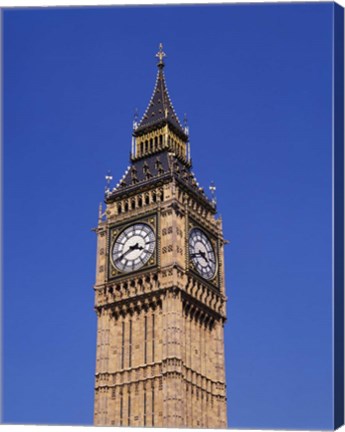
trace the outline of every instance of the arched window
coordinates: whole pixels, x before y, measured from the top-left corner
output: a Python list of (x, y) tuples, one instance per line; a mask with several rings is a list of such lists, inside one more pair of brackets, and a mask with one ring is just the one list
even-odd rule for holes
[(151, 204), (150, 203), (149, 195), (146, 195), (145, 198), (145, 204), (147, 205)]
[(121, 214), (122, 210), (121, 204), (118, 204), (117, 208), (118, 212), (118, 214)]

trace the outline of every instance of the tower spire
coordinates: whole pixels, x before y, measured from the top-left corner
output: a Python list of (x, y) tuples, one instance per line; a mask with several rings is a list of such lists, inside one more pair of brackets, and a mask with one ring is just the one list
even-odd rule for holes
[(133, 132), (137, 136), (141, 135), (156, 128), (160, 128), (163, 126), (168, 124), (182, 140), (187, 141), (188, 137), (185, 133), (184, 128), (181, 124), (175, 111), (168, 92), (164, 72), (164, 58), (166, 55), (163, 49), (163, 44), (160, 42), (159, 49), (156, 55), (158, 59), (157, 68), (158, 66), (156, 81), (152, 96), (142, 118), (137, 125), (137, 129)]

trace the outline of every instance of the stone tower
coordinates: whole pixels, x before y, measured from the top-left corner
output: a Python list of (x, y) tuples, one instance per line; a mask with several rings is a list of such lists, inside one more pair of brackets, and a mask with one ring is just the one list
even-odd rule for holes
[(226, 317), (226, 301), (224, 279), (223, 239), (221, 218), (216, 219), (215, 200), (208, 198), (193, 176), (187, 125), (182, 126), (175, 112), (167, 90), (164, 72), (164, 53), (160, 45), (156, 83), (152, 97), (141, 121), (134, 123), (130, 164), (121, 180), (114, 189), (107, 188), (105, 196), (106, 210), (100, 210), (97, 232), (97, 260), (95, 294), (95, 308), (98, 317), (94, 425), (218, 428), (227, 427), (223, 328)]

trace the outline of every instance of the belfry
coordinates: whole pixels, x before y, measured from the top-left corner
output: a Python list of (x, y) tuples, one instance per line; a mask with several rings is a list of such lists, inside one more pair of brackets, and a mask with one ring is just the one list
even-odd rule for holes
[(221, 218), (216, 218), (216, 200), (208, 198), (193, 174), (189, 145), (189, 132), (187, 126), (180, 123), (168, 93), (164, 71), (164, 51), (160, 44), (157, 76), (153, 94), (142, 119), (134, 121), (130, 163), (119, 183), (112, 189), (108, 187), (105, 194), (106, 210), (100, 209), (97, 231), (97, 258), (95, 292), (95, 307), (97, 315), (97, 335), (94, 424), (99, 425), (163, 427), (227, 428), (223, 327), (226, 319), (226, 302), (224, 276), (224, 243)]

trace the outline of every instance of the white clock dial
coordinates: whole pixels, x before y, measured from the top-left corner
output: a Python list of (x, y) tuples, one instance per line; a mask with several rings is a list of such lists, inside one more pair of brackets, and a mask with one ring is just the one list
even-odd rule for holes
[(216, 258), (214, 250), (212, 245), (210, 241), (204, 232), (197, 228), (193, 228), (190, 232), (189, 239), (189, 256), (197, 271), (202, 277), (208, 280), (213, 278), (216, 272)]
[(137, 270), (146, 264), (154, 253), (155, 245), (155, 235), (152, 229), (148, 224), (138, 223), (127, 228), (123, 231), (120, 234), (116, 239), (113, 245), (112, 252), (112, 261), (115, 267), (120, 271), (125, 272), (129, 272)]

